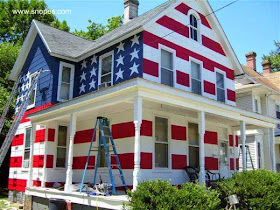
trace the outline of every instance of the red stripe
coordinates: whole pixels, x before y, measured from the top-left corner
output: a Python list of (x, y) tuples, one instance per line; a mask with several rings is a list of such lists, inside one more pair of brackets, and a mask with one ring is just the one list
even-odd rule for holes
[(142, 120), (141, 128), (140, 133), (141, 136), (147, 136), (152, 137), (153, 135), (153, 129), (152, 125), (153, 127), (152, 121), (144, 120)]
[[(87, 158), (87, 156), (82, 156), (78, 157), (73, 157), (73, 163), (72, 168), (75, 169), (84, 169), (85, 167), (86, 162)], [(94, 166), (95, 164), (95, 156), (90, 156), (88, 164), (90, 166)], [(94, 169), (94, 167), (88, 167), (88, 169)]]
[[(87, 130), (77, 131), (74, 138), (74, 144), (84, 143), (91, 142), (92, 134), (93, 136), (93, 130), (95, 129), (89, 129)], [(96, 139), (96, 135), (94, 138), (94, 142)]]
[(22, 156), (17, 156), (19, 157), (10, 157), (10, 168), (18, 168), (22, 167)]
[(53, 168), (54, 162), (54, 155), (47, 155), (46, 162), (46, 168)]
[(27, 180), (19, 179), (13, 179), (9, 178), (8, 185), (8, 189), (11, 190), (20, 191), (24, 192), (25, 190)]
[(15, 135), (12, 141), (12, 146), (18, 146), (23, 145), (24, 139), (24, 134), (17, 134), (19, 135)]
[(173, 49), (176, 50), (176, 56), (187, 61), (189, 61), (189, 57), (192, 57), (199, 60), (203, 62), (203, 67), (208, 70), (214, 72), (215, 68), (217, 68), (225, 72), (228, 79), (234, 80), (234, 70), (228, 68), (201, 55), (184, 48), (171, 42), (167, 40), (157, 36), (149, 32), (145, 31), (143, 33), (144, 38), (143, 40), (144, 44), (148, 45), (157, 49), (158, 49), (160, 43), (161, 44)]
[(172, 154), (172, 169), (184, 169), (187, 165), (187, 155), (182, 155)]
[[(118, 154), (118, 155), (122, 169), (134, 169), (134, 153), (126, 153), (122, 154)], [(116, 160), (114, 156), (111, 156), (111, 162), (112, 164), (116, 164)]]
[[(192, 9), (192, 8), (187, 5), (183, 3), (182, 3), (175, 8), (175, 9), (186, 15), (187, 15), (189, 10)], [(209, 23), (204, 15), (195, 10), (199, 15), (201, 20), (202, 24), (211, 29), (211, 27)]]
[(187, 132), (186, 127), (183, 126), (171, 125), (171, 138), (175, 140), (181, 140), (186, 141), (187, 137), (186, 138)]
[(42, 142), (46, 141), (45, 140), (45, 129), (41, 129), (43, 130), (36, 130), (35, 143)]
[(188, 38), (189, 36), (189, 28), (181, 23), (167, 16), (163, 16), (158, 20), (156, 22), (161, 25), (167, 28)]
[(189, 83), (189, 74), (182, 72), (177, 70), (176, 73), (177, 78), (175, 79), (177, 79), (177, 83), (184, 86), (188, 87), (190, 86)]
[(229, 135), (229, 146), (233, 147), (233, 135)]
[(49, 108), (55, 104), (56, 103), (50, 102), (52, 103), (48, 103), (44, 105), (31, 109), (25, 112), (23, 117), (21, 121), (21, 123), (29, 122), (30, 120), (28, 119), (28, 115), (33, 113), (41, 111), (45, 109)]
[(222, 55), (226, 56), (226, 55), (220, 44), (217, 42), (216, 42), (213, 40), (203, 35), (202, 36), (202, 45), (203, 45), (208, 48)]
[(33, 186), (41, 187), (41, 181), (39, 180), (33, 180)]
[(143, 72), (150, 75), (157, 77), (159, 76), (159, 68), (158, 63), (148, 60), (144, 58), (143, 61)]
[(48, 129), (48, 141), (53, 142), (55, 141), (55, 129)]
[(218, 158), (209, 157), (205, 157), (205, 169), (210, 170), (218, 170), (219, 168), (219, 163)]
[(239, 141), (239, 137), (237, 135), (235, 141), (235, 146), (238, 147)]
[[(230, 170), (234, 170), (234, 158), (230, 158)], [(236, 169), (239, 170), (239, 160), (237, 157), (236, 162)]]
[(205, 131), (204, 142), (205, 143), (209, 144), (213, 144), (217, 145), (218, 143), (218, 136), (217, 132), (207, 131)]
[(152, 157), (152, 153), (149, 153), (141, 152), (141, 157), (140, 168), (143, 169), (152, 169), (152, 159), (153, 161)]
[(44, 155), (34, 155), (33, 158), (33, 167), (36, 168), (42, 168), (44, 165)]
[(227, 99), (231, 101), (236, 102), (236, 95), (235, 91), (233, 91), (229, 89), (227, 89)]
[(216, 89), (215, 84), (208, 81), (205, 81), (204, 79), (204, 92), (209, 94), (216, 95)]

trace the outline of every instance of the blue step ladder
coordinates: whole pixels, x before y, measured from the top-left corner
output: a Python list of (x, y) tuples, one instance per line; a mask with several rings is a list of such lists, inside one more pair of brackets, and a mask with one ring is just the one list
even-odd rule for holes
[[(97, 172), (99, 167), (101, 146), (102, 147), (104, 148), (105, 156), (106, 161), (110, 178), (110, 180), (112, 188), (112, 194), (117, 195), (115, 182), (112, 169), (113, 167), (118, 169), (122, 183), (122, 186), (126, 192), (127, 188), (124, 177), (119, 158), (116, 149), (110, 128), (110, 125), (108, 119), (104, 117), (97, 117), (97, 119), (91, 140), (85, 167), (80, 188), (80, 192), (81, 194), (83, 188), (87, 170), (90, 167), (94, 167), (95, 171), (94, 170), (93, 186), (97, 185), (96, 184)], [(89, 160), (91, 153), (97, 151), (97, 159), (95, 165), (96, 166), (89, 165)], [(99, 134), (100, 134), (99, 138), (98, 147), (94, 149), (93, 144), (96, 133), (97, 128), (99, 125)], [(116, 164), (112, 164), (111, 161), (111, 157), (114, 157), (116, 161)], [(114, 152), (111, 155), (110, 152)]]

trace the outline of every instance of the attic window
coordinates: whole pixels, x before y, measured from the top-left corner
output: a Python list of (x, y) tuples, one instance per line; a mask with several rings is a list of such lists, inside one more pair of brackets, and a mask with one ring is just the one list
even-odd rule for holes
[(197, 20), (195, 16), (191, 14), (190, 17), (190, 35), (191, 39), (196, 40), (194, 41), (198, 41), (198, 24)]
[(58, 101), (66, 101), (72, 99), (73, 95), (73, 89), (74, 71), (74, 65), (68, 63), (62, 62), (60, 62), (59, 77), (59, 82), (57, 98)]

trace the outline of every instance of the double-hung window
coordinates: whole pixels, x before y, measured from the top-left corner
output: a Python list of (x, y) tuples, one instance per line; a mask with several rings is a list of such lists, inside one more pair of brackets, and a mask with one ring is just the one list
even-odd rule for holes
[(194, 15), (190, 15), (190, 35), (191, 39), (196, 40), (194, 41), (198, 41), (198, 25), (196, 17)]
[(162, 49), (161, 52), (161, 84), (164, 84), (169, 86), (173, 86), (173, 53), (171, 53), (167, 51)]
[(200, 95), (202, 94), (202, 90), (201, 85), (202, 87), (201, 74), (201, 69), (200, 64), (196, 63), (191, 61), (191, 88), (193, 93), (200, 94)]
[(218, 101), (225, 102), (225, 89), (224, 74), (217, 72), (216, 73), (216, 85), (217, 99)]
[(199, 141), (198, 126), (197, 124), (189, 123), (188, 126), (188, 130), (189, 148), (189, 166), (195, 167), (195, 168), (199, 167)]
[(25, 137), (24, 150), (23, 165), (24, 168), (28, 168), (29, 166), (30, 153), (30, 149), (31, 137), (32, 129), (33, 128), (29, 127), (25, 129)]
[(58, 95), (58, 101), (66, 101), (72, 99), (73, 95), (73, 89), (74, 71), (74, 65), (62, 62), (60, 64), (59, 78)]
[(276, 105), (276, 118), (280, 119), (280, 105)]
[[(107, 167), (107, 164), (105, 152), (105, 145), (103, 143), (101, 134), (101, 130), (99, 130), (99, 134), (100, 148), (100, 152), (99, 167)], [(109, 130), (108, 130), (106, 125), (104, 125), (104, 135), (106, 142), (107, 146), (107, 150), (108, 152), (111, 148), (109, 146), (110, 137), (109, 136)]]
[(57, 148), (56, 165), (56, 167), (61, 168), (65, 168), (66, 161), (66, 157), (67, 139), (67, 126), (58, 126), (58, 131)]
[(158, 168), (167, 168), (169, 167), (168, 160), (168, 119), (166, 118), (159, 117), (155, 117), (155, 167)]
[(112, 79), (112, 75), (113, 61), (112, 63), (113, 58), (113, 54), (111, 52), (108, 56), (108, 53), (107, 55), (101, 56), (101, 61), (100, 68), (101, 66), (100, 76), (100, 80), (99, 88), (107, 87), (112, 85), (111, 83)]
[(261, 113), (261, 104), (260, 97), (259, 96), (255, 96), (253, 99), (254, 107), (254, 111), (257, 113)]

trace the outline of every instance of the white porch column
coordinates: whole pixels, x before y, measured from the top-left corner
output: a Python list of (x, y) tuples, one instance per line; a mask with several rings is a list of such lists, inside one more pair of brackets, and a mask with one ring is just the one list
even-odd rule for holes
[(244, 121), (241, 121), (240, 124), (240, 136), (242, 143), (242, 163), (243, 171), (246, 170), (247, 170), (246, 157), (246, 146), (245, 148), (246, 140), (246, 125)]
[(198, 117), (199, 133), (199, 163), (200, 167), (199, 178), (199, 183), (200, 185), (204, 185), (205, 183), (205, 151), (204, 144), (205, 126), (205, 112), (202, 111), (198, 113)]
[[(234, 160), (234, 173), (238, 172), (237, 171), (237, 167), (236, 160), (237, 156), (236, 158), (237, 154), (236, 149), (236, 136), (237, 138), (236, 132), (234, 132), (233, 137), (233, 146), (234, 152), (233, 150)], [(237, 147), (238, 149), (238, 144)]]
[(269, 128), (269, 144), (270, 148), (271, 164), (271, 170), (274, 172), (276, 172), (276, 164), (275, 149), (275, 133), (274, 128)]
[(67, 167), (66, 176), (66, 180), (64, 190), (66, 192), (71, 192), (72, 179), (73, 173), (72, 169), (73, 159), (73, 150), (74, 138), (76, 130), (76, 116), (73, 114), (71, 114), (70, 117), (69, 132), (70, 136), (68, 156)]
[(136, 97), (134, 100), (134, 117), (135, 133), (134, 152), (134, 162), (133, 181), (133, 190), (136, 190), (138, 184), (140, 179), (141, 179), (140, 162), (141, 162), (140, 157), (141, 148), (140, 141), (140, 132), (142, 121), (142, 98), (140, 97)]
[(29, 165), (29, 170), (27, 183), (27, 187), (29, 188), (33, 186), (33, 161), (34, 147), (34, 143), (36, 135), (35, 136), (36, 132), (36, 124), (32, 124), (31, 138), (30, 147)]

